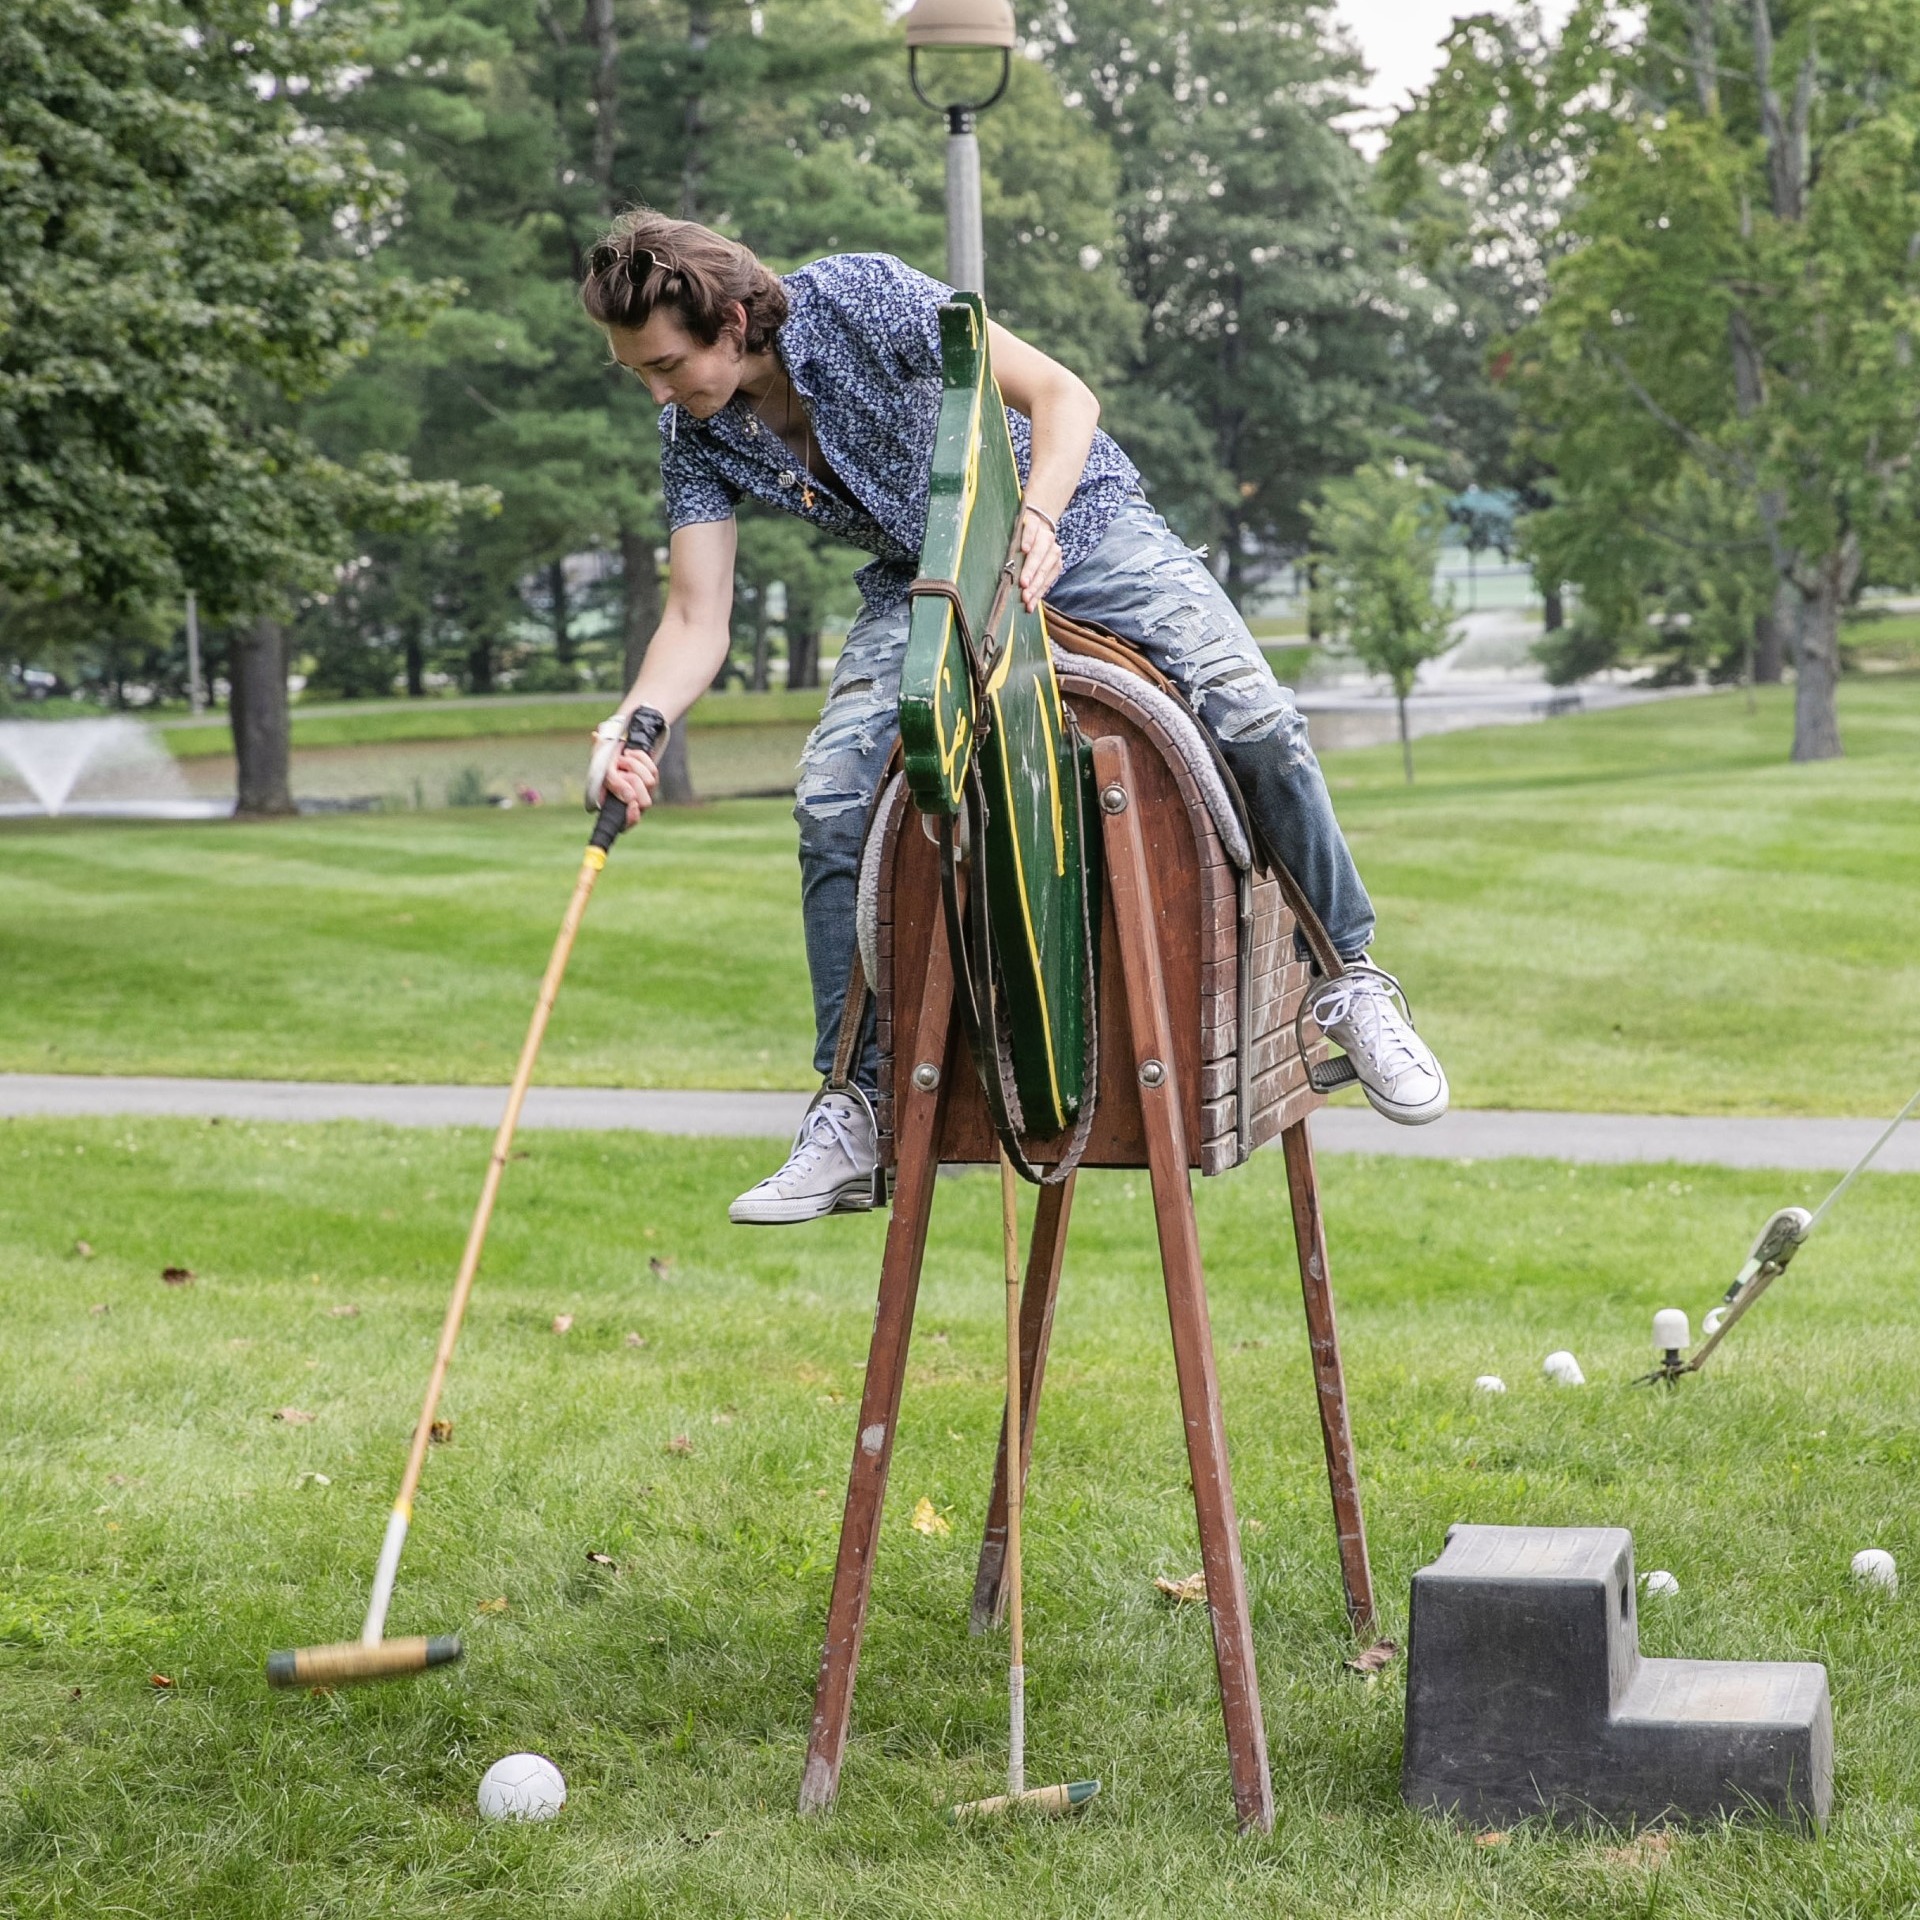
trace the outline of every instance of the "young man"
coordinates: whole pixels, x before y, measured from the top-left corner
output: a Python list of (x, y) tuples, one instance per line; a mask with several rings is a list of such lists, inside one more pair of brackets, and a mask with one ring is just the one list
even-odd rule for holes
[[(661, 406), (661, 468), (670, 535), (670, 580), (663, 619), (618, 719), (645, 705), (676, 723), (712, 681), (728, 652), (737, 502), (747, 496), (803, 518), (875, 556), (857, 577), (865, 607), (847, 637), (796, 787), (804, 924), (816, 1017), (816, 1070), (830, 1071), (855, 939), (855, 895), (863, 826), (897, 729), (897, 692), (909, 621), (907, 585), (918, 571), (942, 374), (937, 312), (950, 290), (888, 255), (835, 255), (778, 278), (744, 248), (698, 225), (643, 211), (626, 217), (591, 255), (582, 300), (614, 354)], [(1144, 650), (1181, 690), (1242, 786), (1255, 827), (1300, 883), (1345, 959), (1365, 956), (1375, 916), (1334, 815), (1302, 718), (1212, 574), (1151, 509), (1131, 461), (1098, 427), (1099, 402), (1077, 376), (994, 323), (990, 346), (1023, 481), (1021, 598), (1104, 623)], [(732, 1204), (739, 1223), (784, 1224), (868, 1206), (876, 1144), (860, 1102), (834, 1093), (812, 1107), (787, 1163)], [(1326, 1030), (1353, 1058), (1369, 1101), (1390, 1118), (1413, 1125), (1439, 1118), (1448, 1099), (1445, 1074), (1376, 977), (1359, 973), (1340, 983)], [(652, 801), (658, 774), (647, 756), (623, 753), (604, 771), (605, 788), (628, 801), (630, 825)], [(871, 1092), (875, 1064), (870, 1040), (855, 1077)]]

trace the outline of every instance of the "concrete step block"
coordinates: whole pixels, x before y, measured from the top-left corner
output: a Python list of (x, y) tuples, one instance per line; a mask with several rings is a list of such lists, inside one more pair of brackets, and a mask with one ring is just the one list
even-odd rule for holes
[(1442, 1556), (1412, 1582), (1407, 1720), (1402, 1789), (1411, 1806), (1496, 1827), (1533, 1815), (1646, 1822), (1760, 1812), (1823, 1823), (1831, 1805), (1832, 1721), (1825, 1669), (1817, 1664), (1645, 1659), (1639, 1653), (1632, 1539), (1626, 1529), (1460, 1526), (1450, 1529)]

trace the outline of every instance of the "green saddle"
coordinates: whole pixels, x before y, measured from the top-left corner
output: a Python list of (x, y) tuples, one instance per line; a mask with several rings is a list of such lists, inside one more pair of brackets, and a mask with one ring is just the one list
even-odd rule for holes
[[(944, 387), (932, 466), (928, 520), (901, 681), (899, 721), (907, 782), (916, 806), (939, 822), (948, 921), (963, 1018), (997, 1129), (1020, 1171), (1038, 1179), (1019, 1143), (1077, 1131), (1047, 1178), (1061, 1178), (1076, 1160), (1090, 1120), (1097, 1047), (1093, 1017), (1098, 873), (1088, 860), (1092, 758), (1064, 710), (1042, 613), (1023, 610), (1017, 588), (1020, 484), (1004, 407), (990, 364), (984, 302), (964, 293), (940, 310)], [(963, 854), (968, 874), (963, 902), (958, 878)]]

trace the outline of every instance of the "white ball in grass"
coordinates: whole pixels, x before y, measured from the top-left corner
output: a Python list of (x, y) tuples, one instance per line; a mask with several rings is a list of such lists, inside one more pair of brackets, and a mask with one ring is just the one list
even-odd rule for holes
[(1642, 1576), (1642, 1583), (1646, 1594), (1650, 1599), (1676, 1596), (1680, 1591), (1678, 1579), (1668, 1570), (1655, 1569)]
[(1474, 1382), (1476, 1390), (1490, 1394), (1503, 1394), (1508, 1390), (1503, 1379), (1496, 1375), (1484, 1374), (1477, 1377)]
[(558, 1768), (542, 1755), (524, 1752), (506, 1755), (487, 1770), (480, 1783), (477, 1796), (479, 1810), (485, 1818), (496, 1820), (545, 1820), (554, 1818), (566, 1801), (566, 1785)]
[(1871, 1548), (1856, 1553), (1852, 1558), (1851, 1569), (1855, 1581), (1861, 1585), (1891, 1593), (1897, 1590), (1898, 1582), (1897, 1566), (1893, 1554), (1881, 1549)]
[(1550, 1378), (1563, 1385), (1578, 1386), (1585, 1384), (1585, 1376), (1575, 1356), (1568, 1350), (1557, 1350), (1547, 1355), (1543, 1363), (1543, 1372)]

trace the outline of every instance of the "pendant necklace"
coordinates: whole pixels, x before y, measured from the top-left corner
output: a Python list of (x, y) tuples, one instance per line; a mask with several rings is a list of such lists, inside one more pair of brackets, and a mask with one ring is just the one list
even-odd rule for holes
[[(814, 495), (810, 483), (813, 446), (810, 418), (803, 410), (803, 428), (805, 442), (800, 479), (803, 510), (810, 512), (814, 505)], [(790, 449), (791, 416), (795, 390), (791, 377), (783, 372), (787, 388), (782, 437)]]

